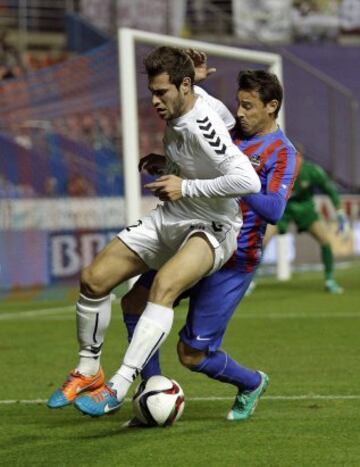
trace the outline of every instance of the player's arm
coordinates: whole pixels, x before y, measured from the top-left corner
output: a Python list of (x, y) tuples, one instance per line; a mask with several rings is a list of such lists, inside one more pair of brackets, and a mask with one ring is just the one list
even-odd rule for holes
[(249, 206), (249, 207), (265, 220), (266, 222), (274, 225), (278, 223), (282, 216), (284, 212), (286, 206), (286, 202), (285, 198), (278, 193), (260, 193), (243, 197), (243, 199)]
[(190, 57), (193, 63), (195, 72), (195, 84), (205, 80), (212, 74), (216, 72), (216, 67), (209, 68), (207, 62), (207, 54), (204, 52), (197, 49), (193, 49), (189, 48), (190, 49), (185, 49), (186, 54)]
[(313, 184), (320, 188), (322, 192), (326, 194), (330, 199), (336, 211), (336, 217), (338, 225), (338, 233), (345, 234), (349, 231), (350, 227), (348, 218), (345, 213), (341, 206), (341, 202), (339, 194), (334, 183), (331, 179), (322, 168), (312, 163), (312, 170), (311, 175)]
[[(145, 187), (149, 189), (163, 201), (175, 201), (182, 198), (196, 198), (203, 197), (207, 198), (220, 197), (238, 197), (250, 193), (258, 193), (261, 188), (260, 180), (249, 160), (232, 142), (228, 132), (225, 130), (219, 142), (216, 146), (212, 146), (200, 136), (195, 134), (193, 140), (196, 157), (201, 157), (201, 152), (206, 163), (210, 164), (222, 174), (218, 177), (210, 179), (183, 179), (174, 175), (168, 175), (160, 177), (154, 182), (146, 184)], [(215, 141), (217, 141), (217, 135)]]
[(338, 192), (334, 183), (322, 168), (314, 164), (311, 164), (312, 169), (311, 172), (311, 178), (313, 185), (317, 186), (321, 191), (329, 197), (333, 205), (336, 210), (340, 209), (341, 205), (340, 198)]
[(159, 177), (157, 181), (144, 185), (163, 201), (175, 201), (184, 198), (196, 198), (203, 197), (207, 198), (218, 197), (232, 197), (236, 198), (244, 194), (259, 192), (261, 187), (260, 181), (255, 171), (244, 155), (242, 161), (238, 161), (234, 165), (229, 161), (229, 172), (219, 177), (212, 179), (183, 179), (174, 175), (167, 175)]
[(282, 217), (285, 209), (287, 200), (290, 195), (292, 188), (298, 174), (300, 162), (300, 157), (293, 148), (283, 148), (272, 157), (273, 161), (267, 177), (267, 181), (266, 192), (244, 196), (243, 199), (249, 206), (253, 210), (264, 219), (267, 223), (276, 224)]
[[(193, 138), (194, 146), (198, 148), (194, 151), (207, 163), (223, 175), (212, 179), (204, 179), (182, 180), (182, 196), (191, 198), (202, 197), (236, 197), (251, 193), (258, 193), (261, 188), (260, 180), (249, 160), (232, 141), (229, 134), (225, 129), (223, 125), (218, 126), (215, 122), (211, 122), (210, 128), (206, 130), (202, 130), (194, 133)], [(206, 135), (212, 135), (210, 140)]]

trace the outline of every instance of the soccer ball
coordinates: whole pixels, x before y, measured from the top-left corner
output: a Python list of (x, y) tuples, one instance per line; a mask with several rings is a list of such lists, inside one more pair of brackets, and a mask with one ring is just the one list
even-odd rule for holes
[(181, 416), (183, 412), (185, 404), (185, 399), (183, 390), (177, 382), (164, 376), (154, 376), (143, 382), (138, 386), (133, 397), (133, 409), (135, 417), (148, 426), (169, 426), (175, 423)]

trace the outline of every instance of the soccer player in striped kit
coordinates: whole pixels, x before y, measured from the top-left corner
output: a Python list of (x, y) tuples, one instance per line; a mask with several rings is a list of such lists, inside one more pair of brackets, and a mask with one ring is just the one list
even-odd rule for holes
[[(241, 197), (240, 203), (243, 214), (243, 225), (237, 241), (237, 251), (228, 263), (222, 269), (203, 279), (178, 299), (189, 297), (189, 310), (185, 324), (179, 333), (178, 354), (180, 362), (191, 371), (202, 373), (213, 379), (236, 386), (238, 391), (232, 408), (227, 415), (228, 420), (246, 420), (252, 415), (259, 399), (267, 387), (269, 379), (264, 372), (251, 370), (241, 365), (220, 348), (228, 324), (233, 313), (245, 294), (259, 264), (262, 252), (262, 243), (267, 223), (276, 224), (282, 216), (299, 169), (299, 158), (294, 147), (277, 125), (276, 120), (282, 101), (283, 94), (281, 85), (275, 75), (262, 70), (248, 71), (239, 72), (237, 99), (237, 123), (233, 133), (233, 141), (250, 160), (261, 180), (261, 193)], [(130, 340), (134, 328), (148, 296), (148, 291), (155, 273), (149, 272), (141, 277), (131, 290), (122, 299), (124, 318)], [(142, 372), (142, 377), (146, 379), (160, 373), (159, 355), (157, 351)], [(154, 168), (146, 159), (142, 166), (152, 172), (159, 162), (159, 157), (154, 159)], [(131, 420), (129, 424), (137, 425), (137, 420)]]

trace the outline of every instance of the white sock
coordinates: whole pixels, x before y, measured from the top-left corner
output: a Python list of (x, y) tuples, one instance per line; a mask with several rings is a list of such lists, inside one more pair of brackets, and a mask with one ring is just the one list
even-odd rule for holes
[(90, 298), (81, 294), (76, 305), (77, 317), (77, 335), (80, 348), (79, 352), (80, 360), (77, 369), (81, 374), (88, 375), (94, 375), (100, 369), (100, 356), (105, 334), (111, 319), (111, 304), (110, 295), (97, 299)]
[(110, 381), (117, 392), (118, 399), (121, 400), (125, 397), (132, 383), (146, 363), (165, 340), (170, 332), (172, 326), (174, 313), (172, 308), (148, 302), (137, 324), (132, 338), (124, 357), (123, 363), (116, 373)]

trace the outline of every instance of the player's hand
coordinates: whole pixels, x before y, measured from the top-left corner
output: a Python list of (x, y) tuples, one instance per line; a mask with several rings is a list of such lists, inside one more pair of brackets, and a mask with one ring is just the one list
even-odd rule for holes
[(174, 175), (166, 175), (162, 176), (155, 181), (144, 185), (144, 186), (150, 190), (162, 201), (176, 201), (182, 198), (182, 178), (178, 177)]
[(349, 234), (350, 230), (350, 224), (348, 218), (345, 213), (342, 209), (338, 209), (336, 212), (336, 216), (338, 225), (337, 233), (341, 235), (346, 236)]
[(166, 160), (165, 156), (159, 154), (151, 153), (146, 156), (140, 159), (138, 166), (139, 172), (146, 171), (150, 175), (160, 175), (164, 174), (166, 166)]
[(207, 77), (216, 72), (216, 68), (208, 68), (207, 63), (207, 54), (198, 50), (194, 49), (186, 49), (187, 54), (192, 60), (194, 65), (195, 73), (195, 83), (205, 80)]

